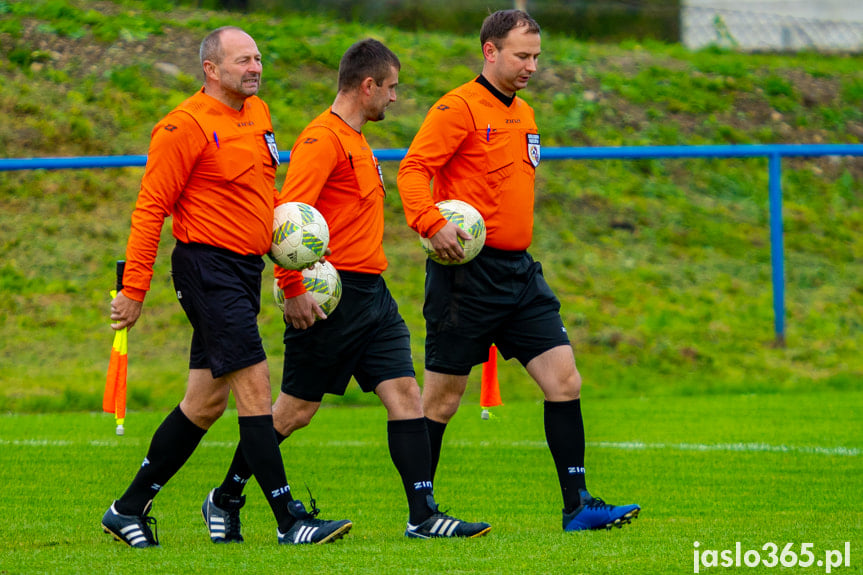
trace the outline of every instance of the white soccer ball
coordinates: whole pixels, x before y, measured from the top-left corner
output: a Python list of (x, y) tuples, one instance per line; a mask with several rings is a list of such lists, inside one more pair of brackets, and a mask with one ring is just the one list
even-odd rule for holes
[(436, 204), (443, 217), (449, 221), (455, 223), (461, 228), (472, 235), (472, 239), (466, 241), (459, 239), (466, 255), (460, 262), (450, 261), (443, 261), (438, 258), (428, 238), (420, 238), (422, 247), (428, 257), (437, 262), (446, 265), (458, 265), (466, 263), (473, 259), (483, 248), (486, 235), (486, 229), (484, 220), (478, 210), (466, 202), (458, 200), (444, 200)]
[[(318, 262), (313, 266), (302, 271), (303, 279), (303, 284), (307, 291), (311, 293), (324, 312), (328, 315), (336, 308), (340, 300), (342, 292), (342, 284), (337, 270), (330, 262)], [(283, 290), (278, 286), (278, 279), (274, 283), (274, 297), (277, 305), (284, 313), (285, 298)]]
[(298, 270), (308, 267), (323, 257), (329, 241), (329, 230), (326, 220), (315, 207), (300, 202), (289, 202), (275, 207), (274, 216), (272, 243), (269, 255), (274, 262), (285, 269)]

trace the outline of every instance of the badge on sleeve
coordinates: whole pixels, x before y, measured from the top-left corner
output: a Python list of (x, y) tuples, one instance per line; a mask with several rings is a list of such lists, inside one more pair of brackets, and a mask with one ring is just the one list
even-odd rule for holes
[(534, 168), (539, 166), (541, 155), (540, 134), (526, 134), (527, 144), (527, 150), (530, 161)]
[(279, 155), (274, 133), (269, 131), (264, 133), (264, 138), (272, 159), (274, 168), (280, 166)]

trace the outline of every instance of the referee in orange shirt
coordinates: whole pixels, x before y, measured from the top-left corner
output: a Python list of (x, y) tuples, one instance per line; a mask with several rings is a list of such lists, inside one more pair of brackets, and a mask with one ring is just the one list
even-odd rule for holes
[[(400, 61), (392, 51), (376, 39), (365, 39), (349, 47), (340, 61), (337, 94), (331, 106), (308, 124), (296, 141), (278, 204), (296, 200), (316, 207), (326, 219), (330, 229), (329, 260), (340, 273), (343, 291), (338, 307), (327, 316), (303, 286), (300, 272), (276, 268), (276, 275), (285, 295), (285, 355), (282, 388), (273, 408), (276, 432), (280, 441), (309, 424), (326, 394), (343, 395), (353, 376), (364, 392), (375, 392), (387, 410), (387, 436), (391, 458), (402, 479), (409, 510), (407, 538), (478, 537), (490, 531), (488, 523), (468, 523), (440, 512), (433, 496), (429, 440), (411, 356), (410, 335), (382, 275), (388, 265), (383, 249), (385, 187), (378, 163), (361, 130), (366, 123), (384, 120), (386, 108), (396, 100)], [(253, 470), (245, 461), (241, 444), (221, 486), (213, 491), (223, 498), (238, 498)], [(240, 524), (238, 511), (232, 523)]]
[(437, 466), (446, 425), (457, 411), (472, 367), (485, 361), (491, 344), (495, 343), (505, 358), (517, 358), (544, 393), (545, 435), (556, 467), (563, 498), (563, 528), (568, 531), (620, 526), (638, 515), (639, 505), (613, 506), (591, 496), (586, 487), (584, 459), (585, 437), (580, 402), (581, 379), (559, 311), (561, 304), (544, 279), (540, 264), (526, 251), (532, 240), (535, 171), (540, 161), (540, 137), (531, 107), (515, 93), (526, 87), (536, 68), (541, 49), (540, 27), (527, 13), (517, 10), (501, 10), (488, 16), (481, 27), (480, 40), (484, 61), (481, 75), (450, 92), (432, 106), (401, 164), (397, 180), (408, 224), (423, 237), (429, 238), (439, 258), (456, 264), (464, 255), (458, 238), (469, 239), (469, 234), (443, 218), (433, 203), (454, 198), (471, 204), (483, 214), (487, 230), (485, 246), (479, 255), (467, 264), (446, 266), (427, 260), (424, 314), (427, 328), (423, 405), (432, 444), (433, 471)]
[[(149, 515), (154, 497), (187, 461), (210, 426), (223, 414), (232, 391), (237, 405), (241, 445), (277, 520), (279, 543), (317, 543), (338, 538), (350, 529), (351, 522), (318, 520), (292, 497), (273, 428), (269, 372), (258, 326), (263, 258), (271, 243), (278, 152), (267, 105), (257, 97), (262, 73), (261, 55), (253, 39), (238, 27), (223, 27), (212, 32), (201, 42), (200, 57), (205, 79), (203, 88), (168, 114), (153, 128), (147, 164), (132, 219), (122, 290), (110, 304), (113, 329), (132, 328), (141, 315), (145, 295), (149, 288), (164, 218), (172, 216), (176, 244), (172, 256), (172, 274), (177, 297), (193, 328), (187, 387), (184, 398), (156, 430), (145, 458), (127, 491), (109, 507), (102, 518), (102, 529), (133, 548), (159, 546), (154, 518)], [(206, 520), (213, 512), (209, 498), (202, 509)]]

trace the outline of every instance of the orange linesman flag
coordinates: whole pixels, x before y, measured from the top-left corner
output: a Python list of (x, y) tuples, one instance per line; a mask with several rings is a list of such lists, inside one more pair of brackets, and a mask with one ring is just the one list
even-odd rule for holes
[(483, 364), (480, 395), (480, 407), (485, 408), (503, 405), (500, 394), (497, 370), (497, 348), (493, 343), (490, 347), (488, 360)]
[[(126, 410), (128, 351), (128, 329), (115, 330), (103, 399), (103, 411), (115, 414), (117, 435), (123, 435)], [(110, 292), (113, 299), (122, 288), (122, 281), (125, 261), (117, 261), (117, 289)]]

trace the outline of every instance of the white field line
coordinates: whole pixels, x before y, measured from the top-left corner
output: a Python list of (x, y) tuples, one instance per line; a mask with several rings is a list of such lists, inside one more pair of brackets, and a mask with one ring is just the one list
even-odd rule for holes
[[(664, 450), (714, 452), (741, 452), (794, 453), (820, 455), (858, 457), (863, 455), (863, 449), (840, 446), (834, 447), (812, 446), (776, 445), (761, 443), (721, 443), (715, 444), (681, 443), (604, 442), (587, 442), (589, 447), (604, 449), (617, 449), (629, 451)], [(66, 447), (78, 445), (84, 445), (92, 447), (113, 447), (143, 445), (148, 444), (150, 440), (125, 438), (92, 440), (61, 440), (39, 439), (9, 440), (0, 438), (0, 446), (51, 447)], [(448, 442), (447, 445), (465, 448), (502, 446), (547, 449), (547, 444), (543, 441), (476, 441), (472, 442), (457, 440)], [(358, 448), (384, 445), (384, 441), (350, 441), (336, 440), (319, 442), (315, 441), (297, 440), (293, 443), (324, 448), (331, 447), (354, 447)], [(233, 442), (203, 440), (200, 447), (235, 449), (237, 444)]]
[(590, 445), (599, 448), (610, 448), (628, 450), (669, 449), (681, 451), (716, 451), (749, 452), (799, 453), (810, 454), (849, 456), (855, 457), (861, 455), (861, 449), (838, 446), (839, 447), (805, 446), (773, 445), (762, 443), (732, 443), (710, 444), (684, 443), (673, 444), (632, 442), (595, 442)]

